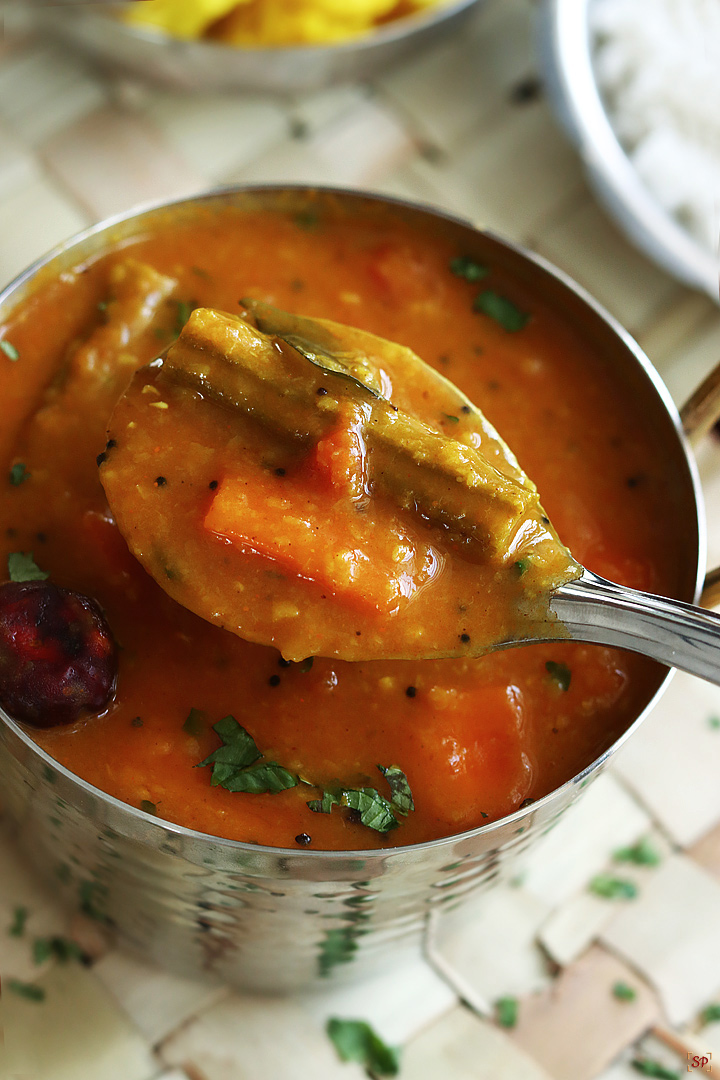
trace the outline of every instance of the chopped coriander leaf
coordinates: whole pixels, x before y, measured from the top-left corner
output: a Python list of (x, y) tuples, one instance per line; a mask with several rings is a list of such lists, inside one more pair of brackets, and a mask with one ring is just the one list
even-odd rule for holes
[(333, 805), (341, 805), (340, 798), (330, 791), (324, 791), (321, 799), (308, 801), (307, 805), (312, 812), (330, 814)]
[(657, 1080), (680, 1080), (680, 1073), (674, 1070), (670, 1070), (658, 1062), (645, 1058), (636, 1058), (631, 1061), (632, 1068), (643, 1076), (651, 1077)]
[(343, 803), (360, 814), (360, 823), (381, 833), (385, 833), (397, 827), (399, 823), (394, 813), (392, 804), (373, 788), (364, 788), (362, 789), (348, 789), (343, 792)]
[(27, 908), (23, 906), (16, 906), (13, 912), (13, 919), (8, 929), (8, 935), (15, 937), (23, 937), (26, 924), (29, 913)]
[(219, 735), (224, 744), (195, 767), (213, 766), (211, 781), (212, 786), (220, 786), (232, 792), (263, 793), (274, 793), (294, 787), (299, 783), (298, 777), (274, 762), (260, 763), (262, 756), (250, 734), (230, 715), (213, 726), (213, 730)]
[(554, 661), (547, 661), (545, 665), (546, 670), (553, 680), (563, 692), (568, 691), (571, 683), (571, 672), (567, 665), (563, 663)]
[(707, 1024), (712, 1022), (716, 1022), (720, 1020), (720, 1003), (712, 1003), (703, 1009), (700, 1015), (701, 1024)]
[(509, 332), (516, 332), (524, 328), (529, 320), (530, 316), (522, 311), (509, 299), (491, 290), (483, 290), (475, 299), (472, 309), (493, 319), (504, 329)]
[(298, 212), (294, 215), (293, 220), (296, 225), (303, 229), (310, 230), (316, 228), (319, 223), (319, 216), (315, 211), (308, 210)]
[(50, 575), (39, 568), (34, 560), (32, 552), (13, 552), (8, 555), (7, 563), (10, 580), (14, 582), (21, 582), (37, 580), (46, 580)]
[(76, 942), (71, 939), (59, 936), (53, 936), (49, 938), (37, 938), (33, 943), (33, 957), (35, 965), (39, 965), (50, 959), (54, 959), (61, 963), (65, 963), (71, 960), (81, 961), (83, 957), (83, 952)]
[(384, 767), (379, 765), (378, 768), (389, 784), (391, 791), (391, 802), (395, 809), (405, 816), (415, 809), (411, 790), (406, 775), (398, 766), (392, 766)]
[(9, 475), (10, 483), (14, 486), (18, 486), (31, 475), (27, 469), (25, 464), (21, 462), (18, 462), (11, 467)]
[(400, 1049), (386, 1044), (367, 1022), (359, 1020), (346, 1020), (333, 1017), (328, 1020), (326, 1030), (342, 1062), (356, 1061), (363, 1065), (371, 1076), (397, 1076), (400, 1069)]
[(528, 558), (518, 560), (512, 564), (512, 569), (514, 570), (518, 577), (522, 577), (530, 568), (530, 559)]
[(186, 733), (194, 737), (198, 737), (205, 729), (205, 715), (201, 710), (191, 707), (187, 717), (182, 726), (182, 730)]
[(635, 844), (631, 846), (621, 848), (615, 851), (613, 855), (614, 860), (620, 862), (629, 862), (637, 865), (656, 866), (660, 864), (661, 860), (660, 855), (647, 837), (644, 837)]
[(45, 989), (33, 983), (26, 983), (14, 978), (8, 980), (5, 984), (10, 991), (28, 1000), (39, 1003), (45, 1000)]
[(450, 269), (453, 274), (470, 282), (476, 282), (487, 276), (489, 272), (488, 268), (467, 256), (460, 256), (451, 260), (450, 265)]
[(617, 981), (612, 988), (612, 994), (618, 1001), (629, 1002), (635, 1000), (637, 993), (632, 987), (621, 981)]
[(374, 788), (366, 787), (361, 789), (341, 788), (335, 791), (324, 791), (321, 800), (311, 800), (307, 804), (312, 812), (329, 813), (334, 805), (344, 806), (360, 814), (360, 823), (381, 833), (386, 833), (400, 825), (397, 815), (405, 816), (414, 809), (412, 794), (405, 774), (396, 766), (378, 766), (379, 771), (385, 776), (391, 791), (391, 799), (387, 799)]
[(588, 887), (591, 892), (606, 899), (632, 899), (636, 897), (638, 892), (637, 887), (632, 881), (615, 877), (606, 873), (595, 876), (590, 882)]
[(19, 360), (20, 355), (16, 347), (11, 342), (6, 339), (2, 339), (0, 342), (0, 348), (8, 359), (14, 362)]
[(459, 417), (455, 415), (451, 414), (443, 413), (443, 417), (449, 422), (454, 423), (459, 423)]
[(177, 301), (176, 304), (177, 309), (175, 330), (177, 334), (181, 333), (191, 314), (194, 308), (192, 304), (186, 301)]
[(512, 1028), (516, 1026), (518, 1018), (518, 1002), (517, 998), (509, 996), (499, 998), (495, 1002), (495, 1014), (497, 1022), (501, 1027)]

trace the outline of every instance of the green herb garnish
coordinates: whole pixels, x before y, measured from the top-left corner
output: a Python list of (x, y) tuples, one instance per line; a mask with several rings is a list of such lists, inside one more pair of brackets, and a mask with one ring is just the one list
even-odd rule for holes
[(19, 360), (20, 355), (16, 347), (11, 342), (6, 339), (2, 339), (0, 342), (0, 348), (7, 358), (13, 362), (15, 362)]
[(34, 560), (32, 552), (13, 552), (8, 555), (7, 563), (10, 580), (14, 582), (23, 582), (37, 580), (46, 580), (50, 575), (39, 568)]
[(485, 266), (478, 263), (470, 257), (466, 256), (460, 256), (451, 260), (450, 265), (450, 269), (453, 274), (470, 282), (476, 282), (482, 279), (488, 275), (489, 269)]
[(39, 965), (53, 958), (62, 964), (72, 960), (82, 961), (84, 953), (74, 940), (60, 936), (53, 936), (48, 938), (36, 938), (33, 944), (33, 957), (35, 965)]
[(483, 314), (493, 319), (504, 329), (509, 332), (516, 332), (524, 328), (529, 320), (530, 316), (522, 311), (509, 299), (491, 290), (483, 290), (475, 299), (473, 303), (473, 310)]
[(175, 330), (177, 334), (181, 333), (191, 314), (194, 309), (193, 305), (186, 301), (176, 301), (176, 306), (177, 310), (176, 319)]
[(383, 767), (378, 765), (379, 770), (388, 782), (391, 790), (391, 803), (402, 815), (406, 816), (415, 809), (411, 790), (406, 775), (396, 766)]
[(31, 475), (27, 469), (25, 464), (21, 462), (18, 462), (11, 467), (9, 475), (10, 483), (14, 486), (18, 486)]
[(700, 1015), (701, 1024), (706, 1024), (720, 1020), (720, 1003), (712, 1003), (703, 1009)]
[(6, 985), (10, 991), (30, 1001), (36, 1002), (40, 1002), (44, 1001), (46, 996), (44, 988), (32, 983), (26, 983), (14, 978), (7, 980)]
[(625, 1002), (630, 1002), (636, 999), (637, 995), (637, 991), (623, 981), (617, 981), (612, 988), (612, 994), (617, 1000)]
[(530, 558), (526, 558), (515, 561), (512, 565), (512, 569), (514, 570), (518, 577), (522, 577), (530, 568)]
[(349, 963), (353, 960), (358, 948), (357, 938), (361, 933), (356, 926), (352, 925), (338, 929), (334, 929), (327, 931), (323, 940), (318, 958), (318, 968), (320, 976), (328, 976), (337, 964)]
[(633, 845), (616, 850), (613, 855), (614, 860), (620, 862), (629, 862), (637, 865), (656, 866), (660, 864), (661, 860), (660, 855), (647, 837), (645, 837)]
[(334, 805), (344, 806), (360, 814), (360, 823), (381, 833), (386, 833), (400, 824), (397, 814), (405, 816), (415, 808), (406, 775), (397, 766), (377, 767), (387, 780), (391, 791), (390, 801), (373, 788), (367, 787), (357, 789), (342, 787), (335, 790), (324, 790), (321, 799), (308, 801), (307, 805), (312, 812), (330, 813)]
[(144, 812), (150, 815), (157, 816), (157, 805), (153, 802), (149, 800), (141, 800), (140, 809)]
[(309, 210), (297, 212), (293, 217), (294, 224), (303, 229), (311, 230), (317, 227), (319, 223), (319, 216), (316, 212)]
[(13, 920), (8, 929), (8, 935), (19, 938), (24, 935), (26, 924), (29, 913), (27, 908), (23, 906), (16, 906), (13, 912)]
[(297, 786), (299, 778), (275, 762), (260, 762), (263, 757), (252, 737), (230, 714), (213, 726), (213, 730), (219, 735), (224, 745), (216, 750), (195, 767), (213, 766), (211, 781), (212, 786), (220, 786), (232, 792), (265, 793), (275, 793)]
[(633, 1069), (642, 1075), (654, 1078), (657, 1080), (680, 1080), (680, 1075), (677, 1071), (668, 1069), (658, 1062), (645, 1058), (635, 1058), (630, 1063)]
[(367, 1022), (359, 1020), (347, 1020), (336, 1018), (330, 1018), (327, 1023), (326, 1030), (342, 1062), (356, 1061), (363, 1065), (370, 1076), (397, 1076), (400, 1068), (400, 1049), (386, 1044)]
[(454, 423), (459, 423), (459, 417), (455, 415), (451, 414), (443, 413), (443, 417), (449, 422)]
[(188, 715), (182, 726), (182, 730), (193, 737), (197, 737), (203, 733), (205, 729), (205, 714), (201, 710), (191, 707)]
[(497, 1022), (500, 1026), (507, 1028), (513, 1028), (517, 1025), (519, 1005), (517, 998), (510, 996), (506, 996), (500, 998), (495, 1001), (495, 1014)]
[(564, 692), (568, 691), (571, 683), (571, 672), (568, 666), (564, 663), (553, 661), (547, 661), (545, 665), (546, 670), (552, 679), (556, 682), (560, 689)]
[(98, 301), (96, 306), (98, 311), (102, 313), (106, 312), (108, 307), (109, 301), (107, 299)]
[(708, 724), (712, 729), (716, 730), (720, 729), (720, 717), (713, 715), (708, 718)]
[(591, 892), (606, 899), (632, 899), (636, 897), (638, 892), (637, 887), (632, 881), (615, 877), (607, 873), (603, 873), (595, 876), (590, 882), (588, 887)]

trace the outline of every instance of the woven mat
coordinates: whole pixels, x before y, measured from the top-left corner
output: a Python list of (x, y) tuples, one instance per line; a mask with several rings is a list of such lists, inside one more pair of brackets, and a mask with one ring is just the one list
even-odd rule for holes
[[(720, 1006), (720, 943), (720, 691), (680, 675), (638, 735), (534, 852), (518, 880), (475, 901), (463, 930), (440, 923), (416, 964), (363, 986), (294, 1000), (246, 997), (151, 970), (109, 945), (97, 925), (83, 917), (68, 918), (26, 872), (14, 850), (0, 841), (0, 967), (5, 991), (0, 1002), (0, 1079), (7, 1080), (220, 1080), (361, 1077), (361, 1066), (340, 1064), (323, 1028), (329, 1014), (365, 1018), (391, 1043), (402, 1044), (404, 1080), (633, 1080), (638, 1059), (655, 1062), (657, 1077), (720, 1069)], [(7, 280), (50, 246), (91, 222), (149, 199), (179, 196), (230, 181), (302, 181), (353, 185), (425, 201), (473, 219), (544, 254), (583, 284), (639, 339), (680, 403), (720, 357), (720, 314), (709, 300), (683, 289), (629, 246), (588, 192), (580, 163), (553, 120), (537, 79), (529, 0), (489, 0), (467, 33), (367, 84), (284, 98), (255, 95), (182, 95), (108, 77), (55, 44), (19, 31), (0, 40), (0, 279)], [(720, 562), (720, 447), (709, 442), (700, 449), (700, 468), (708, 501), (710, 562)], [(72, 935), (93, 961), (87, 965), (32, 958), (32, 941), (53, 934)], [(609, 898), (588, 887), (601, 873), (634, 885), (635, 896)], [(31, 981), (45, 992), (41, 1003), (12, 992), (10, 980)], [(503, 1027), (496, 1003), (505, 997), (517, 1000), (516, 1025)], [(24, 936), (8, 934), (19, 906), (29, 912)], [(632, 861), (619, 861), (617, 852), (629, 848)]]

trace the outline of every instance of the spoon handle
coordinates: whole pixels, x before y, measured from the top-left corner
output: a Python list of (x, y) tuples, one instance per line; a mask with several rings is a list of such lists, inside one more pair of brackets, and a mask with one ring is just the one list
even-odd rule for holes
[(600, 643), (641, 653), (663, 663), (720, 685), (720, 615), (685, 603), (634, 590), (603, 579), (586, 570), (580, 578), (560, 587), (551, 601), (551, 610), (564, 625), (572, 639)]

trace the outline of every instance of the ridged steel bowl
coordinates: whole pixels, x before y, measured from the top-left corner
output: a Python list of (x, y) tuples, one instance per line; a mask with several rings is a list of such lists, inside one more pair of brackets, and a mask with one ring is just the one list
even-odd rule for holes
[(719, 297), (720, 260), (704, 247), (667, 212), (643, 183), (614, 131), (598, 86), (593, 66), (593, 41), (590, 23), (590, 11), (593, 0), (541, 0), (538, 16), (538, 37), (541, 61), (550, 98), (561, 122), (580, 153), (589, 180), (598, 198), (617, 221), (632, 242), (649, 257), (682, 282), (707, 293), (718, 303)]
[(158, 32), (129, 25), (89, 5), (70, 8), (42, 7), (37, 10), (42, 24), (63, 39), (116, 69), (134, 76), (187, 90), (248, 90), (290, 92), (317, 89), (333, 83), (365, 80), (423, 47), (433, 45), (455, 32), (484, 0), (454, 0), (448, 4), (386, 24), (362, 38), (331, 45), (263, 48), (241, 48), (213, 41), (179, 40)]
[[(558, 789), (508, 817), (465, 833), (413, 846), (380, 850), (336, 852), (272, 848), (217, 838), (161, 820), (109, 796), (68, 771), (35, 745), (29, 733), (0, 710), (0, 801), (23, 854), (66, 903), (80, 907), (116, 929), (120, 941), (147, 959), (192, 976), (208, 975), (245, 988), (283, 992), (342, 978), (355, 979), (399, 963), (418, 949), (432, 913), (454, 910), (469, 896), (515, 873), (517, 857), (552, 826), (646, 715), (667, 681), (667, 673), (659, 668), (650, 701), (612, 747)], [(668, 477), (674, 477), (673, 508), (684, 523), (682, 600), (698, 599), (705, 566), (704, 511), (697, 475), (672, 399), (649, 361), (622, 328), (582, 290), (544, 260), (455, 218), (422, 206), (358, 192), (286, 187), (231, 188), (136, 212), (95, 226), (35, 263), (0, 294), (0, 322), (43, 282), (163, 223), (193, 216), (197, 209), (268, 208), (286, 212), (322, 208), (324, 200), (361, 218), (382, 211), (422, 228), (429, 223), (469, 257), (491, 263), (532, 290), (540, 303), (559, 313), (602, 354), (620, 393), (630, 395), (668, 445)]]

